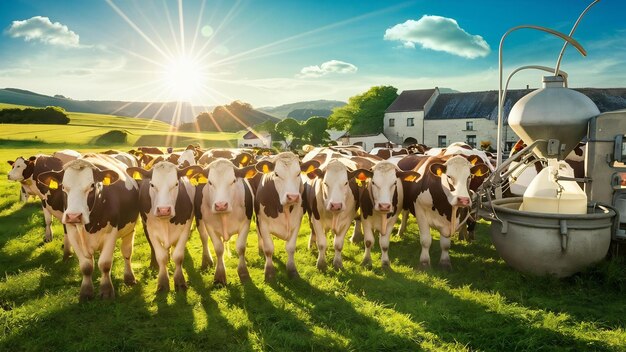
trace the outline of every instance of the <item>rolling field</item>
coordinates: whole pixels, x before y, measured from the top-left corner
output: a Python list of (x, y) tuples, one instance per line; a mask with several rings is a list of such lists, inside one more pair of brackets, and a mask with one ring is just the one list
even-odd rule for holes
[[(378, 244), (373, 251), (374, 269), (361, 268), (362, 246), (349, 243), (344, 247), (344, 271), (321, 273), (315, 267), (316, 253), (307, 249), (309, 229), (304, 220), (298, 241), (296, 260), (301, 279), (291, 280), (286, 277), (284, 242), (275, 239), (276, 249), (277, 281), (270, 284), (263, 283), (264, 258), (257, 253), (257, 237), (253, 226), (248, 240), (246, 256), (252, 280), (242, 286), (236, 274), (237, 257), (231, 242), (232, 255), (226, 258), (228, 285), (223, 287), (212, 285), (213, 269), (200, 271), (201, 248), (197, 230), (192, 233), (183, 264), (189, 290), (156, 295), (156, 272), (149, 268), (149, 248), (140, 225), (137, 226), (133, 264), (138, 284), (130, 288), (123, 283), (123, 260), (116, 250), (112, 273), (116, 294), (115, 300), (78, 303), (78, 295), (81, 279), (76, 258), (62, 259), (62, 225), (55, 219), (53, 228), (56, 238), (50, 243), (43, 244), (43, 218), (38, 202), (18, 203), (19, 186), (5, 178), (10, 166), (4, 162), (0, 164), (0, 336), (0, 351), (81, 350), (114, 351), (120, 350), (235, 351), (263, 350), (290, 351), (312, 350), (397, 351), (433, 350), (438, 351), (480, 350), (487, 351), (626, 351), (626, 274), (624, 261), (610, 260), (568, 279), (539, 278), (512, 271), (498, 256), (488, 238), (488, 223), (480, 222), (475, 243), (453, 242), (451, 251), (452, 272), (436, 269), (439, 253), (437, 232), (431, 250), (433, 269), (425, 272), (414, 271), (419, 263), (419, 238), (414, 219), (410, 220), (408, 231), (403, 238), (393, 237), (390, 246), (391, 270), (381, 270)], [(55, 150), (26, 144), (0, 149), (0, 161)], [(100, 274), (96, 266), (94, 281), (97, 295)], [(81, 151), (94, 150), (84, 146), (73, 146)]]
[[(236, 146), (240, 133), (182, 132), (171, 133), (172, 126), (161, 121), (145, 119), (86, 113), (67, 112), (71, 123), (67, 125), (19, 124), (0, 124), (0, 140), (38, 142), (56, 144), (66, 143), (80, 145), (86, 145), (96, 138), (112, 130), (120, 130), (128, 133), (128, 145), (134, 145), (138, 143), (148, 145), (155, 145), (184, 146), (196, 142), (206, 146)], [(7, 108), (23, 108), (23, 106), (6, 104), (0, 104), (0, 109)]]

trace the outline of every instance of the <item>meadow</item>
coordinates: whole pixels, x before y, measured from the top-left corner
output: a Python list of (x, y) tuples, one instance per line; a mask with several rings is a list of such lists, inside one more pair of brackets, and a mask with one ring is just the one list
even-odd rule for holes
[[(404, 237), (393, 236), (390, 247), (391, 270), (381, 270), (378, 244), (373, 251), (373, 269), (361, 267), (362, 245), (348, 243), (344, 248), (344, 271), (319, 272), (315, 267), (317, 252), (307, 248), (309, 228), (305, 219), (298, 240), (296, 262), (301, 278), (288, 280), (285, 269), (286, 255), (283, 242), (276, 239), (275, 263), (278, 270), (276, 282), (266, 284), (263, 279), (264, 258), (258, 254), (256, 230), (253, 225), (248, 239), (246, 257), (252, 281), (241, 285), (236, 272), (237, 257), (232, 243), (226, 262), (228, 284), (224, 287), (213, 284), (213, 268), (200, 271), (201, 243), (195, 229), (188, 244), (183, 268), (189, 287), (188, 291), (156, 294), (156, 272), (149, 267), (149, 249), (141, 226), (137, 224), (133, 267), (139, 283), (131, 287), (123, 283), (123, 260), (116, 250), (112, 274), (117, 297), (111, 301), (94, 300), (83, 303), (77, 302), (81, 278), (76, 257), (63, 262), (62, 245), (62, 225), (55, 219), (53, 229), (55, 236), (51, 243), (43, 243), (44, 227), (39, 201), (19, 202), (19, 184), (7, 181), (8, 160), (69, 147), (82, 151), (97, 150), (78, 141), (66, 128), (79, 128), (77, 116), (70, 126), (49, 135), (42, 144), (33, 144), (31, 137), (3, 143), (0, 153), (0, 294), (0, 351), (76, 350), (123, 351), (175, 350), (179, 351), (214, 350), (243, 351), (259, 350), (298, 351), (308, 350), (401, 351), (429, 350), (438, 351), (626, 351), (626, 275), (624, 259), (611, 259), (568, 279), (529, 276), (512, 270), (499, 257), (490, 241), (487, 222), (479, 223), (476, 242), (471, 243), (454, 241), (451, 250), (452, 272), (440, 270), (435, 266), (439, 258), (438, 233), (433, 231), (434, 241), (431, 250), (433, 269), (418, 272), (420, 244), (417, 227), (413, 218)], [(11, 134), (1, 125), (3, 139), (35, 126), (20, 126)], [(100, 274), (96, 266), (94, 280), (97, 295)], [(74, 144), (59, 144), (71, 138)]]

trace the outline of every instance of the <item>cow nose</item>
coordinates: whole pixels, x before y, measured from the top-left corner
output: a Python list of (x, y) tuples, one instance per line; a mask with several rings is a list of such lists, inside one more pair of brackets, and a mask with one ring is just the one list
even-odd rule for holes
[(171, 216), (171, 207), (169, 206), (165, 206), (167, 207), (157, 207), (157, 216), (161, 217), (170, 216)]
[(385, 212), (387, 212), (391, 210), (391, 204), (389, 203), (379, 203), (379, 210)]
[(82, 221), (82, 213), (67, 213), (66, 216), (66, 223), (81, 223)]
[(297, 202), (299, 200), (300, 196), (300, 194), (287, 194), (286, 196), (288, 201), (291, 202)]
[(457, 203), (461, 206), (469, 206), (470, 204), (470, 198), (468, 197), (457, 197)]
[(330, 205), (330, 210), (333, 211), (340, 211), (342, 208), (342, 203), (337, 203), (331, 202)]
[(226, 211), (228, 208), (228, 202), (216, 202), (214, 205), (215, 212), (216, 211)]

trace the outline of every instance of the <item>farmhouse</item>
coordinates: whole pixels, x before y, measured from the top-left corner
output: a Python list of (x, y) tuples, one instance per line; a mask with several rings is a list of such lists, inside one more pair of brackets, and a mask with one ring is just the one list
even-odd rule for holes
[[(475, 147), (480, 146), (481, 142), (488, 142), (495, 147), (497, 136), (498, 91), (493, 91), (454, 93), (440, 93), (437, 87), (433, 89), (403, 91), (393, 103), (386, 110), (384, 120), (384, 132), (391, 142), (405, 145), (415, 143), (420, 143), (435, 147), (443, 147), (457, 141), (463, 141)], [(588, 96), (598, 107), (601, 112), (612, 111), (626, 108), (626, 88), (581, 88), (576, 90)], [(518, 138), (511, 128), (507, 124), (508, 113), (518, 100), (534, 90), (528, 89), (508, 90), (503, 113), (506, 126), (503, 132), (503, 138), (505, 142), (505, 149), (509, 150)]]
[(255, 147), (270, 148), (272, 144), (272, 140), (270, 132), (257, 132), (250, 130), (238, 140), (238, 148), (247, 147)]

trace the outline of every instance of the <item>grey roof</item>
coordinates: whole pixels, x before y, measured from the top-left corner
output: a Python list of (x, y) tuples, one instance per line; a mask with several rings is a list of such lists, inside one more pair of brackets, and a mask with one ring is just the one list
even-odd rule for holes
[(391, 112), (395, 112), (416, 111), (423, 110), (425, 105), (435, 92), (436, 88), (432, 89), (414, 90), (407, 90), (403, 91), (385, 111), (387, 113)]
[[(482, 92), (453, 93), (440, 94), (435, 102), (424, 118), (428, 120), (445, 119), (482, 118), (497, 121), (497, 115), (498, 91), (484, 91)], [(581, 88), (576, 90), (588, 96), (598, 107), (601, 112), (617, 110), (626, 108), (626, 88)], [(527, 94), (534, 90), (508, 90), (503, 113), (505, 122), (507, 121), (509, 112), (516, 102)]]

